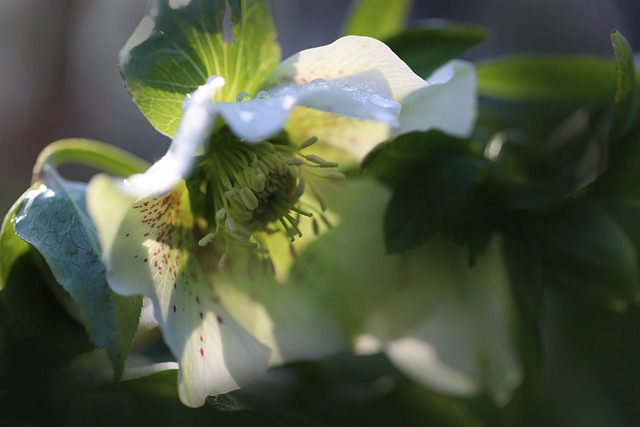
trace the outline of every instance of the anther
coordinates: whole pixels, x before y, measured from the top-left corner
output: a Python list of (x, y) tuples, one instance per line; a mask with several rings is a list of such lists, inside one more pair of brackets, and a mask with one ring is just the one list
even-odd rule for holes
[(226, 252), (224, 253), (223, 253), (218, 263), (218, 268), (219, 270), (223, 268), (227, 263), (228, 259), (228, 253)]
[(318, 156), (313, 154), (308, 154), (310, 155), (304, 155), (303, 157), (310, 162), (315, 164), (320, 167), (337, 167), (340, 165), (336, 162), (331, 162), (324, 159)]
[(204, 247), (211, 243), (215, 238), (216, 234), (217, 233), (209, 233), (201, 239), (199, 240), (198, 245), (202, 247)]
[(330, 173), (324, 176), (327, 178), (327, 179), (335, 181), (344, 181), (346, 180), (346, 176), (342, 173), (336, 172), (332, 173)]
[(314, 136), (313, 136), (302, 143), (299, 148), (300, 150), (304, 150), (304, 149), (309, 147), (314, 144), (318, 141), (318, 138)]
[(287, 159), (286, 163), (290, 166), (300, 166), (304, 164), (304, 163), (301, 159), (297, 158), (294, 157), (294, 158)]
[(256, 209), (259, 205), (259, 202), (252, 190), (246, 187), (244, 187), (239, 190), (239, 195), (247, 208), (252, 211)]
[(235, 232), (237, 229), (235, 222), (232, 217), (227, 217), (225, 221), (225, 225), (229, 232)]

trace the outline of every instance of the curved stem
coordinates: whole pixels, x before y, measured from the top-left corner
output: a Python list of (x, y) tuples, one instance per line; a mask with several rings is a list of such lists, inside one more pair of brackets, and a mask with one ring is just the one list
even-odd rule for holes
[(57, 167), (62, 164), (73, 163), (92, 167), (124, 177), (137, 173), (143, 172), (150, 166), (147, 162), (121, 149), (98, 141), (87, 139), (64, 139), (53, 142), (40, 152), (33, 169), (32, 183), (39, 180), (45, 166)]

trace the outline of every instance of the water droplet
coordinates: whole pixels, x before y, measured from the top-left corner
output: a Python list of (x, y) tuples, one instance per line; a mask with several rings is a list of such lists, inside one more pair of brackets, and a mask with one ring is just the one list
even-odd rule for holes
[(249, 93), (245, 91), (242, 91), (237, 94), (236, 99), (237, 102), (242, 102), (251, 100), (251, 97)]
[(269, 97), (269, 93), (265, 91), (261, 90), (263, 91), (259, 91), (256, 95), (256, 98), (259, 99), (265, 99)]
[(329, 86), (329, 85), (328, 81), (322, 78), (317, 78), (308, 83), (309, 87), (314, 88), (324, 88)]

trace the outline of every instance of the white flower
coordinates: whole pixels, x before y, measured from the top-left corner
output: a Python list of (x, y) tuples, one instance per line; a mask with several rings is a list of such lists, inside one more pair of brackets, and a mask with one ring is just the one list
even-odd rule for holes
[[(144, 295), (150, 298), (165, 341), (179, 363), (178, 393), (186, 406), (202, 406), (206, 397), (234, 390), (260, 376), (268, 365), (294, 359), (324, 356), (344, 345), (333, 318), (312, 298), (307, 298), (287, 272), (293, 263), (288, 242), (302, 235), (302, 228), (318, 229), (316, 217), (304, 226), (297, 217), (315, 214), (322, 219), (332, 216), (320, 193), (325, 182), (340, 181), (345, 177), (338, 173), (318, 174), (316, 170), (337, 166), (313, 153), (305, 154), (311, 137), (319, 138), (314, 147), (334, 147), (348, 154), (351, 160), (359, 160), (378, 143), (405, 132), (435, 128), (460, 136), (470, 132), (475, 114), (475, 76), (470, 65), (456, 61), (444, 67), (430, 84), (413, 73), (387, 46), (374, 39), (354, 36), (342, 38), (331, 45), (303, 51), (283, 62), (273, 73), (263, 91), (252, 96), (240, 92), (237, 102), (217, 102), (212, 99), (225, 82), (224, 76), (213, 76), (185, 99), (183, 117), (167, 154), (143, 174), (131, 176), (124, 183), (106, 176), (97, 176), (90, 182), (87, 199), (89, 211), (98, 231), (110, 287), (121, 295)], [(284, 130), (301, 145), (293, 147), (265, 141)], [(204, 154), (197, 166), (200, 182), (185, 182), (194, 172), (198, 154)], [(258, 263), (258, 267), (248, 269), (259, 278), (252, 282), (244, 266)], [(229, 126), (230, 132), (220, 129), (218, 118)]]

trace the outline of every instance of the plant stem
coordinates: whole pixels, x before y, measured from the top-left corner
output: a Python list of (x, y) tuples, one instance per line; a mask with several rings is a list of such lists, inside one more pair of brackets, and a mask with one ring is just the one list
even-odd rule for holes
[(32, 177), (32, 184), (39, 180), (45, 166), (52, 166), (56, 168), (62, 164), (73, 163), (92, 167), (124, 177), (145, 171), (149, 166), (147, 162), (121, 149), (98, 141), (87, 139), (63, 139), (52, 143), (41, 151), (34, 166)]

